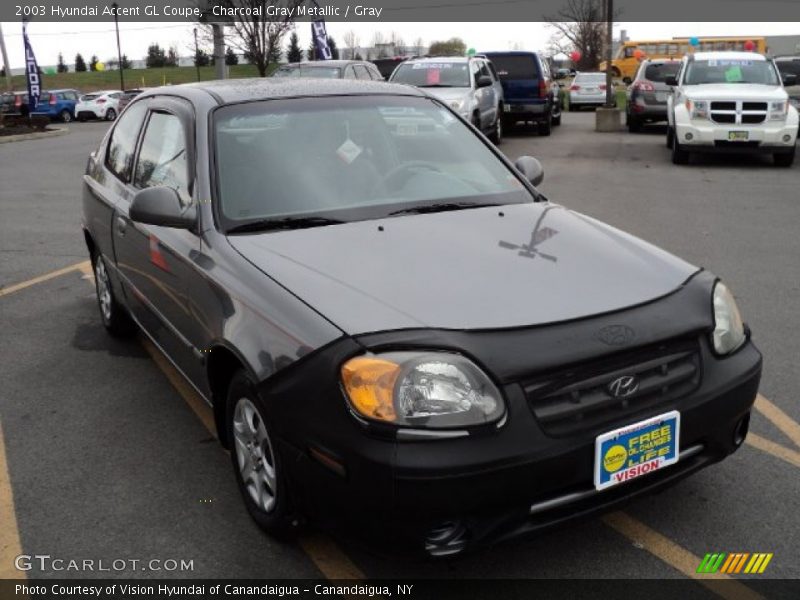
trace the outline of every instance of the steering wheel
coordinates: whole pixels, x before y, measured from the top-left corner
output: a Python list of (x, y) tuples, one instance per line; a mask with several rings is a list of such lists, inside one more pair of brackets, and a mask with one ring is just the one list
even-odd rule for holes
[(403, 163), (394, 167), (387, 172), (376, 186), (374, 191), (382, 191), (387, 193), (391, 190), (396, 190), (403, 184), (417, 171), (429, 171), (437, 173), (442, 173), (441, 169), (429, 163), (422, 161), (416, 160)]

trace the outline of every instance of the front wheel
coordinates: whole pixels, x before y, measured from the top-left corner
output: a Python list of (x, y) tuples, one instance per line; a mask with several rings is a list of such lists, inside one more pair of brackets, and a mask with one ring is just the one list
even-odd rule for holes
[(773, 159), (775, 166), (782, 167), (790, 167), (793, 163), (795, 156), (795, 151), (793, 150), (789, 153), (781, 153), (773, 155)]
[(670, 149), (672, 149), (674, 144), (674, 140), (675, 136), (674, 131), (671, 127), (668, 126), (667, 130), (666, 141), (666, 147)]
[(496, 119), (495, 125), (492, 132), (489, 137), (492, 142), (496, 145), (501, 145), (503, 138), (503, 119), (499, 114)]
[(680, 165), (684, 165), (688, 164), (689, 160), (689, 153), (673, 136), (672, 151), (672, 163)]
[(290, 514), (289, 492), (282, 471), (282, 465), (271, 429), (266, 417), (267, 413), (253, 380), (241, 369), (234, 375), (228, 389), (226, 426), (231, 446), (230, 454), (236, 480), (248, 512), (260, 527), (275, 537), (286, 538), (292, 533), (294, 521)]
[(629, 132), (634, 133), (641, 131), (642, 127), (641, 121), (637, 118), (632, 115), (627, 115), (627, 124)]
[(112, 108), (110, 108), (106, 113), (105, 117), (107, 121), (113, 121), (115, 120), (117, 115), (116, 111)]

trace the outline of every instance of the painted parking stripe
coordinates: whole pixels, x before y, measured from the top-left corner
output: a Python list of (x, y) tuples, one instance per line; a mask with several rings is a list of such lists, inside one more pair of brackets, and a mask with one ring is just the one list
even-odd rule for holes
[(6, 296), (38, 284), (74, 271), (78, 271), (86, 273), (87, 269), (91, 273), (91, 263), (87, 260), (43, 275), (15, 284), (6, 287), (0, 288), (0, 297)]
[(776, 405), (767, 399), (762, 395), (758, 393), (755, 404), (756, 409), (766, 417), (800, 449), (800, 425)]
[(2, 428), (2, 423), (0, 423), (0, 522), (2, 526), (0, 530), (0, 579), (26, 579), (25, 572), (17, 570), (14, 565), (15, 558), (22, 553), (17, 522), (10, 476), (5, 455), (5, 443)]
[(619, 533), (633, 542), (638, 544), (657, 558), (666, 563), (687, 577), (694, 579), (717, 595), (728, 600), (764, 600), (762, 596), (744, 584), (731, 578), (723, 573), (701, 574), (697, 572), (697, 565), (701, 563), (700, 558), (663, 535), (650, 528), (643, 523), (623, 512), (615, 512), (604, 516), (603, 521)]
[(782, 460), (796, 467), (800, 468), (800, 452), (787, 448), (782, 445), (751, 432), (747, 434), (746, 443), (751, 446)]

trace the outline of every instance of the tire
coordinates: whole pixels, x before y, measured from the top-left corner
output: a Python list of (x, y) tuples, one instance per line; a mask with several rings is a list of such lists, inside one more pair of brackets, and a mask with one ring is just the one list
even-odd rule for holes
[(795, 151), (793, 150), (789, 153), (782, 153), (773, 155), (773, 159), (775, 166), (782, 167), (789, 167), (793, 164), (795, 156)]
[(568, 112), (576, 112), (577, 108), (576, 106), (571, 103), (570, 103), (568, 107)]
[(73, 117), (69, 110), (65, 109), (63, 110), (62, 110), (60, 114), (60, 118), (62, 122), (67, 123), (71, 122), (73, 119)]
[(105, 262), (102, 256), (96, 255), (92, 260), (95, 279), (96, 296), (102, 322), (108, 333), (114, 337), (129, 337), (135, 332), (136, 328), (134, 323), (129, 315), (116, 299)]
[(108, 121), (114, 121), (116, 118), (117, 114), (115, 110), (116, 109), (111, 108), (106, 112), (105, 119)]
[(613, 66), (611, 70), (612, 74), (612, 77), (616, 78), (620, 78), (621, 74), (620, 70), (618, 68), (614, 67)]
[(667, 131), (666, 142), (666, 146), (667, 148), (672, 149), (674, 144), (674, 130), (670, 127), (668, 125)]
[(561, 111), (559, 110), (557, 114), (552, 116), (552, 126), (560, 126), (561, 124)]
[(497, 116), (494, 127), (492, 132), (490, 133), (489, 138), (496, 146), (501, 144), (503, 140), (503, 120), (501, 116)]
[(246, 508), (251, 517), (264, 531), (279, 539), (289, 539), (295, 530), (290, 509), (289, 492), (283, 472), (282, 463), (276, 446), (272, 428), (265, 417), (267, 412), (252, 380), (243, 369), (234, 374), (228, 389), (226, 408), (226, 426), (231, 449), (230, 455), (235, 477)]
[(685, 165), (689, 163), (689, 159), (690, 155), (688, 151), (684, 149), (680, 143), (673, 136), (672, 153), (672, 163), (679, 165)]
[(642, 122), (632, 115), (628, 115), (626, 120), (629, 132), (633, 133), (637, 133), (641, 131), (642, 127)]
[(547, 119), (544, 121), (539, 123), (538, 128), (538, 132), (540, 136), (550, 136), (552, 131), (552, 114), (548, 114)]
[(516, 124), (516, 121), (510, 117), (504, 116), (502, 117), (503, 123), (503, 127), (504, 133), (508, 132), (513, 130)]

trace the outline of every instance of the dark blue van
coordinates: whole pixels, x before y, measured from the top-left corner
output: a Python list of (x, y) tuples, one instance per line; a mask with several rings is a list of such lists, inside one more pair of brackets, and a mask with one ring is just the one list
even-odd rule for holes
[(502, 84), (505, 98), (504, 111), (504, 128), (508, 131), (519, 121), (537, 123), (540, 135), (550, 135), (552, 125), (561, 125), (561, 107), (559, 99), (559, 88), (551, 76), (548, 65), (537, 52), (517, 51), (498, 51), (481, 53), (491, 61)]

